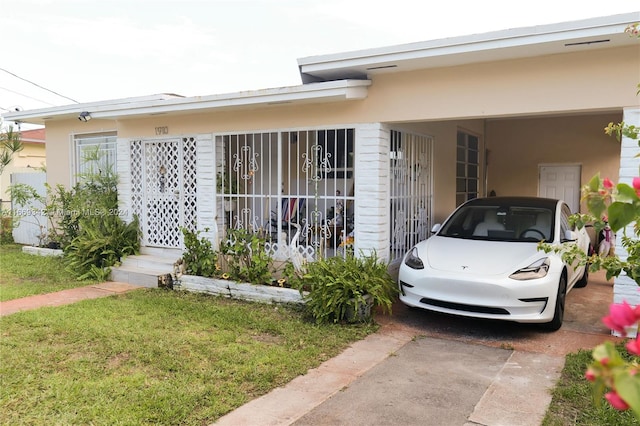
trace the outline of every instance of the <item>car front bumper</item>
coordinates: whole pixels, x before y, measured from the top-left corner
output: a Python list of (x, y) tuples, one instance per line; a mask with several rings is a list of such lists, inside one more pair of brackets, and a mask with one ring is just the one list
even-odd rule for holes
[(545, 323), (553, 319), (558, 287), (559, 275), (548, 273), (545, 277), (533, 280), (520, 281), (501, 276), (483, 277), (459, 274), (454, 277), (450, 274), (429, 272), (402, 267), (399, 274), (400, 299), (405, 305), (451, 314), (479, 318), (505, 320), (526, 323)]

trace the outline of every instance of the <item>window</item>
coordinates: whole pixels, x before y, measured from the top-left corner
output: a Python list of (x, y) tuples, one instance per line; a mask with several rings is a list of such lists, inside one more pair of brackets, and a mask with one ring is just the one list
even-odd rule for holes
[(320, 163), (320, 167), (325, 170), (325, 178), (334, 178), (338, 179), (347, 178), (351, 178), (353, 173), (354, 153), (354, 129), (340, 129), (336, 130), (321, 130), (317, 131), (317, 142), (322, 148), (328, 162), (327, 167)]
[(81, 180), (83, 175), (92, 174), (100, 174), (109, 172), (116, 173), (116, 135), (110, 135), (100, 134), (98, 135), (79, 135), (75, 137), (75, 165), (76, 179)]
[(457, 135), (456, 183), (456, 205), (460, 205), (467, 201), (478, 197), (479, 185), (479, 137), (460, 131)]

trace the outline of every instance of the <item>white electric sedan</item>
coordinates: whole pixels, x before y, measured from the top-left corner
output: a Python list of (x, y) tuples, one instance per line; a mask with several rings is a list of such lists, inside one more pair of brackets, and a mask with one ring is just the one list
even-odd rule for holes
[(569, 223), (570, 210), (566, 203), (560, 200), (530, 197), (491, 197), (471, 200), (458, 207), (443, 224), (434, 226), (434, 235), (414, 246), (403, 258), (398, 277), (401, 301), (408, 306), (446, 313), (471, 317), (505, 320), (526, 323), (540, 323), (550, 330), (558, 330), (563, 322), (566, 294), (573, 287), (585, 287), (588, 281), (588, 267), (582, 266), (573, 267), (564, 262), (560, 254), (555, 252), (546, 253), (538, 249), (538, 243), (543, 240), (554, 245), (575, 244), (588, 255), (591, 240), (584, 228), (579, 230), (572, 228)]

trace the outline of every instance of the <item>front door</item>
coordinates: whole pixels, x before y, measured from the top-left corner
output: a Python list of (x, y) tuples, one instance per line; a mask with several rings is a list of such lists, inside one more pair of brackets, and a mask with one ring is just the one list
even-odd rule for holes
[(142, 206), (140, 214), (140, 221), (143, 234), (143, 245), (152, 247), (173, 248), (182, 248), (182, 237), (181, 228), (193, 229), (195, 225), (196, 195), (195, 138), (176, 138), (164, 140), (148, 140), (140, 141), (142, 172), (140, 176), (141, 180)]
[(581, 169), (581, 165), (541, 165), (539, 171), (539, 188), (538, 195), (541, 197), (552, 198), (564, 200), (568, 205), (573, 213), (579, 212), (580, 208), (580, 189)]

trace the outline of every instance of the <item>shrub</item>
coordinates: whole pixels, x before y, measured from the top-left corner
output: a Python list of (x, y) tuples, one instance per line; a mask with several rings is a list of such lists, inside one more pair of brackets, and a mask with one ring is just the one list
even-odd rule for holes
[(198, 231), (194, 232), (182, 227), (185, 249), (182, 258), (185, 265), (185, 271), (187, 274), (207, 277), (215, 277), (219, 266), (217, 265), (218, 257), (218, 253), (213, 250), (211, 242), (208, 239), (201, 237)]
[(243, 229), (231, 229), (227, 231), (227, 240), (221, 243), (220, 252), (223, 256), (231, 278), (238, 281), (260, 284), (265, 284), (273, 282), (273, 260), (265, 250), (266, 239), (256, 234)]
[(5, 216), (3, 211), (2, 217), (1, 215), (0, 220), (0, 244), (9, 244), (14, 242), (12, 233), (13, 231), (13, 218), (10, 216)]
[(308, 264), (306, 272), (301, 276), (292, 278), (292, 286), (300, 291), (306, 303), (306, 308), (317, 322), (337, 322), (351, 319), (348, 314), (352, 312), (357, 312), (367, 303), (366, 296), (370, 295), (374, 306), (380, 306), (385, 311), (390, 312), (394, 299), (397, 294), (397, 286), (388, 271), (388, 265), (380, 261), (375, 253), (369, 256), (357, 257), (350, 255), (319, 260)]
[(137, 253), (139, 249), (139, 224), (136, 216), (131, 223), (126, 223), (118, 216), (111, 214), (83, 217), (80, 221), (80, 233), (65, 248), (65, 256), (69, 271), (77, 275), (79, 280), (92, 278), (100, 280), (106, 278), (105, 269), (115, 265), (124, 256)]

